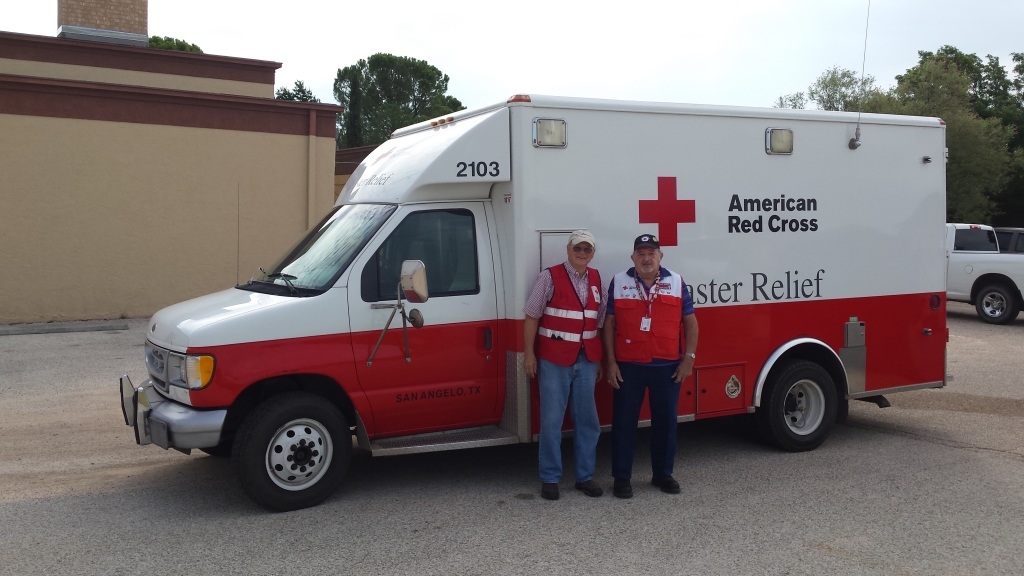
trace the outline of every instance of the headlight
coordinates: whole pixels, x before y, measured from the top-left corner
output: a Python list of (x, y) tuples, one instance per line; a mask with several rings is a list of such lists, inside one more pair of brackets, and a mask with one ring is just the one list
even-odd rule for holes
[(206, 387), (211, 381), (215, 366), (215, 360), (213, 356), (207, 355), (190, 355), (185, 358), (185, 364), (184, 379), (190, 389), (201, 389)]

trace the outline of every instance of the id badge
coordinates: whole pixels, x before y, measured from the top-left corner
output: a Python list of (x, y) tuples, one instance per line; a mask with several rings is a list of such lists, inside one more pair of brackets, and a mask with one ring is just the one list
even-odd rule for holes
[(651, 318), (647, 317), (643, 317), (641, 321), (640, 330), (645, 332), (650, 331), (651, 323)]

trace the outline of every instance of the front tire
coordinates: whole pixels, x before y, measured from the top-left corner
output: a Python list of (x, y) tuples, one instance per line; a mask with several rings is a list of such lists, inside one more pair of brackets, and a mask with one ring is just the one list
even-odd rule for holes
[(232, 455), (243, 488), (254, 501), (271, 510), (288, 511), (314, 506), (329, 497), (338, 487), (347, 470), (351, 456), (351, 435), (344, 415), (325, 398), (306, 393), (290, 393), (271, 398), (260, 405), (246, 418), (235, 439)]
[(833, 380), (823, 368), (812, 362), (799, 360), (790, 362), (774, 370), (766, 385), (763, 404), (756, 413), (759, 429), (763, 438), (780, 449), (792, 452), (808, 451), (817, 448), (828, 436), (834, 424), (837, 413), (837, 393)]
[(1021, 305), (1012, 290), (1001, 284), (994, 284), (985, 287), (978, 292), (975, 303), (977, 313), (982, 321), (992, 324), (1006, 324), (1012, 321), (1017, 317)]

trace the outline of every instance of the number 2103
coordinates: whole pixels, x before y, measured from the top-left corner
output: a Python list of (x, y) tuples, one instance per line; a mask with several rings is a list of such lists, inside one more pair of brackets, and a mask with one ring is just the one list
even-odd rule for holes
[(499, 163), (495, 161), (489, 163), (481, 161), (479, 162), (457, 162), (458, 171), (456, 177), (481, 177), (488, 176), (495, 177), (500, 175)]

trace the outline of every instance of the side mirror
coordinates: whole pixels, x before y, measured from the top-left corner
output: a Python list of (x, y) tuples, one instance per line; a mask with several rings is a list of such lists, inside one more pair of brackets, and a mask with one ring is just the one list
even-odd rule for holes
[(407, 260), (403, 262), (401, 270), (401, 280), (400, 287), (405, 298), (411, 303), (423, 303), (428, 301), (428, 288), (424, 262), (417, 260)]

